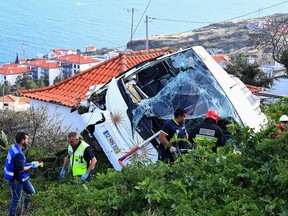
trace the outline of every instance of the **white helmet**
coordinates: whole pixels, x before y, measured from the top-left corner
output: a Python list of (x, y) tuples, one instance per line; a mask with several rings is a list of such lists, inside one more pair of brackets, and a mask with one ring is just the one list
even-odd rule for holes
[(286, 115), (282, 115), (279, 120), (281, 122), (287, 122), (288, 120), (288, 116)]

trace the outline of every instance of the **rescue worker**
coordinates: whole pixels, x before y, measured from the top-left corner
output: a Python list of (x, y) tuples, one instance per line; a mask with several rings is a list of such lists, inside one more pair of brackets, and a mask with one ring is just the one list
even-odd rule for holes
[[(159, 139), (161, 143), (159, 149), (159, 160), (166, 161), (173, 161), (173, 154), (175, 154), (177, 150), (175, 146), (171, 146), (169, 142), (174, 135), (178, 138), (184, 138), (188, 139), (188, 135), (186, 131), (185, 120), (187, 116), (187, 112), (185, 110), (181, 109), (176, 109), (174, 113), (174, 118), (169, 120), (165, 122), (161, 130), (159, 135)], [(178, 148), (180, 149), (184, 148), (186, 149), (185, 143), (180, 142)]]
[[(286, 115), (282, 115), (279, 119), (280, 122), (276, 127), (279, 131), (284, 132), (288, 132), (288, 116)], [(272, 134), (271, 137), (274, 138), (280, 138), (280, 133), (276, 134), (278, 135)]]
[(209, 110), (207, 113), (205, 118), (203, 122), (194, 128), (190, 134), (189, 133), (189, 138), (192, 143), (195, 143), (193, 139), (203, 137), (205, 137), (209, 139), (216, 138), (216, 144), (212, 149), (212, 151), (216, 153), (217, 152), (217, 148), (221, 146), (224, 146), (226, 141), (225, 135), (220, 127), (217, 125), (219, 117), (218, 118), (218, 113), (214, 110)]
[(279, 120), (280, 122), (279, 126), (278, 124), (277, 127), (281, 132), (288, 132), (288, 116), (286, 115), (282, 115)]
[(4, 172), (4, 176), (8, 181), (12, 194), (12, 198), (9, 210), (9, 216), (15, 215), (21, 213), (21, 209), (18, 209), (17, 210), (22, 193), (23, 189), (25, 193), (24, 203), (24, 207), (23, 212), (27, 209), (29, 203), (32, 195), (35, 194), (35, 190), (29, 179), (30, 174), (28, 170), (37, 168), (39, 166), (32, 164), (28, 164), (25, 156), (22, 149), (28, 145), (29, 137), (27, 133), (23, 132), (18, 132), (15, 137), (16, 143), (11, 146), (8, 150), (8, 154), (5, 163)]
[(65, 178), (65, 170), (69, 164), (71, 168), (73, 177), (74, 176), (81, 176), (81, 180), (85, 180), (89, 181), (91, 177), (91, 172), (94, 168), (94, 167), (97, 162), (97, 160), (95, 156), (92, 151), (91, 147), (87, 143), (82, 140), (80, 140), (78, 135), (77, 132), (70, 132), (68, 135), (68, 143), (69, 141), (68, 149), (68, 153), (67, 157), (65, 157), (62, 169), (61, 170), (60, 176), (61, 178)]

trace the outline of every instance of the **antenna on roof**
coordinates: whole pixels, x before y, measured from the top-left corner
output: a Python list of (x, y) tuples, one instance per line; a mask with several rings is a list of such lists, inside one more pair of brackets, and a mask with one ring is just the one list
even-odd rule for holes
[(25, 49), (26, 41), (24, 40), (20, 41), (18, 39), (18, 43), (19, 42), (22, 44), (23, 58), (25, 61)]

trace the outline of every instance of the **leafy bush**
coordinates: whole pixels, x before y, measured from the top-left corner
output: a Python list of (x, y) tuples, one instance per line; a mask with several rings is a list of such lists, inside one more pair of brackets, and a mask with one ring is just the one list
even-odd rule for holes
[[(132, 164), (123, 168), (121, 172), (110, 169), (98, 172), (90, 182), (85, 182), (67, 177), (64, 181), (57, 178), (48, 180), (42, 177), (36, 177), (32, 181), (37, 191), (29, 208), (28, 215), (133, 215), (202, 215), (282, 215), (288, 215), (288, 209), (287, 197), (288, 191), (288, 157), (287, 153), (288, 147), (288, 134), (283, 133), (279, 139), (272, 139), (270, 135), (278, 118), (287, 108), (286, 99), (282, 99), (279, 103), (270, 105), (272, 111), (267, 107), (263, 108), (271, 117), (272, 123), (265, 129), (257, 133), (248, 128), (235, 125), (229, 125), (228, 129), (233, 136), (226, 146), (219, 148), (217, 154), (213, 153), (208, 145), (202, 145), (198, 144), (194, 150), (180, 157), (172, 164), (168, 164), (161, 161), (147, 166), (140, 166)], [(7, 209), (10, 195), (9, 189), (1, 179), (0, 183), (3, 188), (1, 191), (2, 197), (8, 197), (0, 201), (0, 208), (3, 213)]]

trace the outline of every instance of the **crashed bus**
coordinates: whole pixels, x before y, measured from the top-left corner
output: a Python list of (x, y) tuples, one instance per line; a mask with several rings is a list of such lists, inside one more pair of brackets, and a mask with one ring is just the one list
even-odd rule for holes
[(219, 117), (218, 125), (225, 131), (227, 124), (234, 123), (249, 127), (258, 132), (267, 123), (267, 119), (260, 107), (260, 100), (254, 95), (249, 90), (238, 78), (230, 76), (210, 55), (203, 47), (196, 46), (171, 54), (161, 56), (141, 63), (112, 79), (108, 83), (91, 87), (86, 99), (80, 103), (79, 109), (85, 107), (86, 112), (80, 115), (86, 127), (82, 133), (84, 138), (92, 140), (100, 145), (108, 159), (116, 170), (121, 170), (123, 166), (134, 161), (139, 161), (144, 164), (149, 163), (155, 163), (158, 159), (157, 147), (161, 144), (158, 138), (159, 132), (165, 120), (173, 118), (174, 111), (178, 108), (184, 108), (188, 113), (186, 124), (188, 132), (201, 121), (209, 109), (217, 110)]

